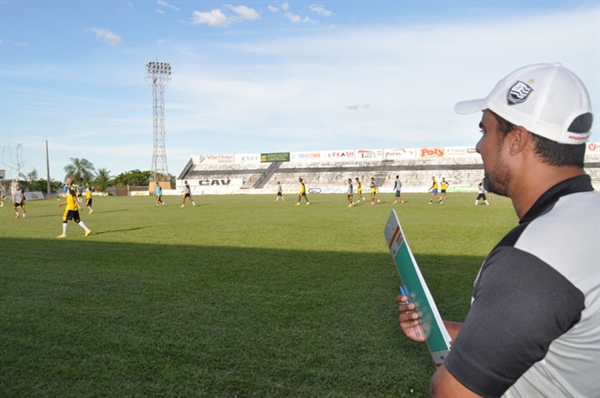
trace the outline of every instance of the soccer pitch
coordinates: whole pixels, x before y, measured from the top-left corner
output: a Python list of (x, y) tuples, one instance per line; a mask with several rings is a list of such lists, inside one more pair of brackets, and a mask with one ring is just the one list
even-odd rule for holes
[(399, 331), (394, 297), (398, 294), (399, 279), (382, 233), (391, 208), (397, 211), (406, 236), (444, 319), (462, 321), (468, 310), (472, 285), (482, 260), (503, 235), (518, 223), (509, 199), (494, 197), (491, 207), (473, 205), (477, 194), (450, 194), (446, 203), (428, 205), (428, 194), (404, 194), (405, 205), (393, 205), (393, 194), (379, 194), (382, 204), (371, 206), (368, 200), (348, 209), (345, 195), (309, 195), (310, 205), (296, 206), (297, 195), (287, 193), (285, 202), (274, 202), (275, 195), (195, 196), (196, 206), (181, 207), (181, 197), (164, 196), (167, 207), (154, 207), (154, 197), (94, 197), (94, 214), (82, 210), (81, 217), (93, 233), (88, 238), (76, 223), (68, 223), (67, 239), (60, 239), (62, 210), (56, 200), (27, 202), (27, 218), (15, 219), (11, 201), (0, 209), (0, 233), (2, 257), (0, 264), (0, 395), (4, 397), (139, 397), (151, 396), (254, 397), (322, 397), (427, 396), (429, 380), (435, 369), (425, 345), (409, 342)]

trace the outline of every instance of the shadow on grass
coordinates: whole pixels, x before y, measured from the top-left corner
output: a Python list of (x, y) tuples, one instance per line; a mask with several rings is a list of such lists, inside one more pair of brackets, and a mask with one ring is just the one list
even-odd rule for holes
[(152, 227), (137, 227), (133, 228), (127, 228), (119, 229), (107, 230), (97, 231), (99, 232), (93, 231), (93, 235), (100, 235), (117, 233), (122, 232), (128, 232), (146, 229), (150, 228)]
[[(100, 213), (109, 213), (122, 212), (126, 212), (130, 210), (126, 209), (114, 209), (106, 210), (102, 209), (101, 211), (100, 209)], [(94, 210), (94, 214), (96, 214), (98, 210)], [(92, 217), (94, 216), (89, 215)]]
[[(221, 247), (152, 245), (91, 242), (2, 239), (1, 243), (19, 256), (0, 264), (1, 309), (0, 388), (4, 396), (257, 396), (329, 397), (427, 395), (429, 380), (435, 369), (425, 346), (408, 341), (399, 333), (394, 299), (400, 282), (389, 254), (304, 251)], [(470, 293), (481, 259), (469, 257), (416, 256), (444, 318), (462, 320), (468, 310)]]

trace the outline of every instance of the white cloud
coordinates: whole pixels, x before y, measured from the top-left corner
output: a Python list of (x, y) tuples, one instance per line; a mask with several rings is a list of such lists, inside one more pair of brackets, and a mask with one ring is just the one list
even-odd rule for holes
[(119, 7), (119, 11), (122, 12), (130, 12), (134, 10), (134, 7), (131, 1), (128, 1), (126, 5), (120, 5)]
[(313, 4), (309, 6), (309, 9), (313, 12), (318, 13), (316, 14), (322, 15), (328, 17), (332, 15), (332, 11), (327, 10), (321, 5), (319, 5)]
[(355, 104), (346, 106), (346, 109), (351, 110), (361, 110), (359, 109), (368, 110), (371, 106), (371, 104), (367, 103), (362, 103), (364, 104)]
[(224, 7), (226, 7), (230, 9), (236, 13), (242, 20), (253, 20), (260, 19), (260, 15), (253, 9), (243, 5), (237, 6), (227, 5)]
[(206, 24), (215, 27), (227, 27), (233, 22), (251, 21), (253, 20), (260, 19), (260, 14), (255, 10), (246, 6), (240, 5), (241, 6), (225, 5), (224, 7), (234, 12), (234, 16), (228, 16), (219, 9), (216, 9), (209, 12), (204, 12), (196, 11), (193, 13), (192, 24)]
[(157, 0), (157, 5), (165, 7), (170, 8), (176, 11), (180, 11), (181, 10), (177, 7), (171, 4), (166, 1), (162, 0)]
[(288, 12), (284, 14), (285, 17), (293, 23), (315, 23), (309, 17), (305, 17), (303, 18), (299, 15)]
[(209, 12), (194, 11), (192, 19), (192, 24), (206, 24), (210, 26), (217, 27), (225, 27), (229, 25), (229, 22), (226, 15), (219, 9), (216, 9)]
[(108, 44), (112, 46), (122, 46), (123, 44), (122, 38), (109, 30), (105, 28), (91, 28), (90, 31), (95, 34), (96, 37), (101, 39)]
[(268, 5), (268, 9), (272, 12), (277, 12), (280, 10), (276, 7), (271, 5)]
[(164, 11), (160, 9), (156, 9), (155, 12), (161, 14), (165, 14), (165, 11)]
[(281, 5), (281, 8), (284, 10), (288, 10), (289, 8), (289, 3), (285, 2)]

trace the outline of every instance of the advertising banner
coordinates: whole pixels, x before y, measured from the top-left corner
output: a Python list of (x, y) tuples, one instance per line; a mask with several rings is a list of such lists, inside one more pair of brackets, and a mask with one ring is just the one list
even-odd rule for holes
[(596, 142), (588, 142), (587, 146), (585, 148), (585, 160), (593, 160), (598, 161), (600, 158), (600, 143)]
[(293, 162), (316, 162), (321, 161), (325, 158), (322, 158), (322, 153), (320, 152), (291, 152), (290, 155), (290, 161)]
[(416, 159), (418, 151), (418, 149), (414, 148), (396, 148), (394, 149), (384, 149), (384, 158), (390, 160), (407, 160)]
[(384, 156), (384, 150), (382, 149), (360, 149), (356, 151), (355, 159), (360, 160), (383, 160)]
[(418, 157), (421, 158), (441, 158), (445, 157), (446, 152), (446, 148), (440, 147), (432, 147), (428, 148), (419, 148), (419, 152)]
[(233, 164), (235, 160), (235, 156), (232, 154), (207, 154), (203, 155), (202, 154), (193, 158), (199, 161), (195, 164), (219, 164), (228, 163)]
[(290, 153), (288, 152), (281, 152), (277, 153), (264, 153), (260, 155), (260, 162), (264, 163), (267, 162), (289, 162), (290, 160)]
[(258, 152), (254, 154), (238, 154), (234, 155), (234, 163), (238, 164), (259, 163), (261, 162), (261, 156)]
[(337, 161), (354, 160), (355, 158), (355, 151), (353, 150), (343, 150), (339, 151), (329, 151), (325, 153), (325, 157), (327, 161)]
[(44, 199), (44, 195), (42, 192), (38, 191), (34, 191), (32, 192), (24, 192), (25, 199), (28, 200), (42, 200)]
[(476, 147), (446, 147), (445, 150), (445, 156), (448, 157), (480, 157), (475, 148)]

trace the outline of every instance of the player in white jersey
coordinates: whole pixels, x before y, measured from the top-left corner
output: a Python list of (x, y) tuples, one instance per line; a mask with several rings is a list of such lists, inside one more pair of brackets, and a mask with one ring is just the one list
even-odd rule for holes
[(25, 218), (26, 214), (25, 202), (26, 200), (25, 195), (20, 185), (18, 184), (14, 188), (12, 197), (14, 210), (16, 215), (15, 217), (17, 220), (20, 216), (19, 211), (20, 206), (22, 213), (22, 217)]
[(395, 199), (394, 204), (397, 204), (399, 199), (401, 202), (401, 204), (404, 204), (404, 201), (401, 195), (402, 183), (400, 179), (399, 180), (399, 175), (397, 175), (394, 183)]

